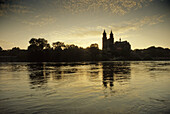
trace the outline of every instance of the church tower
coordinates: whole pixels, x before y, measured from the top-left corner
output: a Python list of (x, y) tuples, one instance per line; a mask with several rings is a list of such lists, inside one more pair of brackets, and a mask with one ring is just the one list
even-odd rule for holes
[(102, 50), (106, 50), (107, 46), (107, 36), (105, 31), (104, 29), (102, 41), (103, 46), (102, 44)]
[(110, 38), (110, 43), (113, 44), (114, 43), (114, 39), (113, 34), (111, 29)]

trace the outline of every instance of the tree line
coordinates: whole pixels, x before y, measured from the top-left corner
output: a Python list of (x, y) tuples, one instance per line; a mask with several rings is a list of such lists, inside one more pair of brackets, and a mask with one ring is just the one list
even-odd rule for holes
[(85, 48), (79, 47), (73, 44), (70, 45), (63, 42), (59, 42), (59, 41), (52, 43), (52, 47), (45, 38), (31, 38), (29, 42), (30, 45), (29, 45), (27, 50), (22, 50), (18, 47), (15, 47), (10, 50), (2, 50), (2, 48), (0, 48), (0, 56), (2, 60), (3, 56), (5, 60), (12, 59), (15, 61), (31, 61), (40, 62), (44, 61), (48, 62), (53, 61), (61, 62), (64, 61), (66, 62), (71, 61), (97, 61), (101, 60), (101, 50), (99, 50), (98, 44), (91, 44), (90, 47)]
[(19, 47), (15, 47), (10, 50), (3, 50), (1, 46), (0, 49), (0, 61), (15, 61), (34, 62), (68, 62), (87, 61), (99, 61), (118, 60), (170, 60), (170, 49), (166, 48), (159, 47), (155, 47), (153, 46), (146, 49), (141, 49), (131, 50), (131, 51), (127, 53), (123, 51), (118, 53), (115, 53), (115, 51), (106, 52), (99, 49), (98, 44), (91, 44), (89, 47), (85, 48), (79, 47), (73, 44), (70, 45), (63, 42), (58, 42), (60, 41), (55, 42), (50, 45), (46, 39), (42, 38), (31, 38), (29, 42), (30, 45), (29, 45), (27, 50), (20, 49)]

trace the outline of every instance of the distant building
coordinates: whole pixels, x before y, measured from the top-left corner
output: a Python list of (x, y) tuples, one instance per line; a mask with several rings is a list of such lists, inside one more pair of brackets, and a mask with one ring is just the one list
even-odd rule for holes
[(118, 51), (122, 52), (121, 51), (129, 52), (131, 50), (131, 46), (129, 42), (125, 41), (121, 41), (121, 37), (119, 41), (114, 42), (114, 37), (112, 32), (111, 30), (110, 37), (111, 38), (107, 39), (107, 35), (105, 31), (105, 29), (103, 33), (102, 44), (102, 50), (106, 51), (115, 52), (120, 52)]

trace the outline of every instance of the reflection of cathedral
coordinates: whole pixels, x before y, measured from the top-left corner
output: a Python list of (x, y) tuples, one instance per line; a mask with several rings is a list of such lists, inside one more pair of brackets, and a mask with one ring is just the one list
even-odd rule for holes
[(128, 62), (111, 62), (113, 63), (109, 62), (110, 63), (105, 62), (107, 63), (103, 63), (103, 83), (104, 87), (108, 88), (106, 87), (110, 86), (110, 89), (113, 85), (114, 87), (114, 82), (117, 82), (121, 84), (125, 84), (130, 78), (130, 74), (131, 70), (130, 67), (130, 63)]
[(114, 42), (114, 37), (112, 32), (111, 30), (110, 37), (111, 38), (107, 39), (107, 35), (105, 31), (105, 29), (103, 33), (102, 44), (102, 50), (107, 51), (130, 51), (131, 50), (131, 46), (129, 42), (125, 41), (121, 41), (121, 37), (119, 41)]
[(107, 63), (103, 63), (103, 83), (104, 87), (106, 87), (107, 89), (108, 83), (111, 88), (113, 85), (114, 77), (113, 64)]

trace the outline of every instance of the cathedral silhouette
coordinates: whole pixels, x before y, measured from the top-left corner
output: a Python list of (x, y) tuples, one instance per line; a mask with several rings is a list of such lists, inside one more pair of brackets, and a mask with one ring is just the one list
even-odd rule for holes
[(112, 32), (111, 30), (110, 37), (111, 38), (107, 39), (107, 35), (105, 31), (105, 29), (103, 33), (102, 44), (102, 50), (105, 51), (109, 52), (110, 50), (110, 52), (117, 51), (124, 51), (129, 52), (131, 50), (131, 46), (129, 42), (125, 41), (121, 41), (121, 37), (119, 40), (119, 41), (114, 42), (114, 37)]

